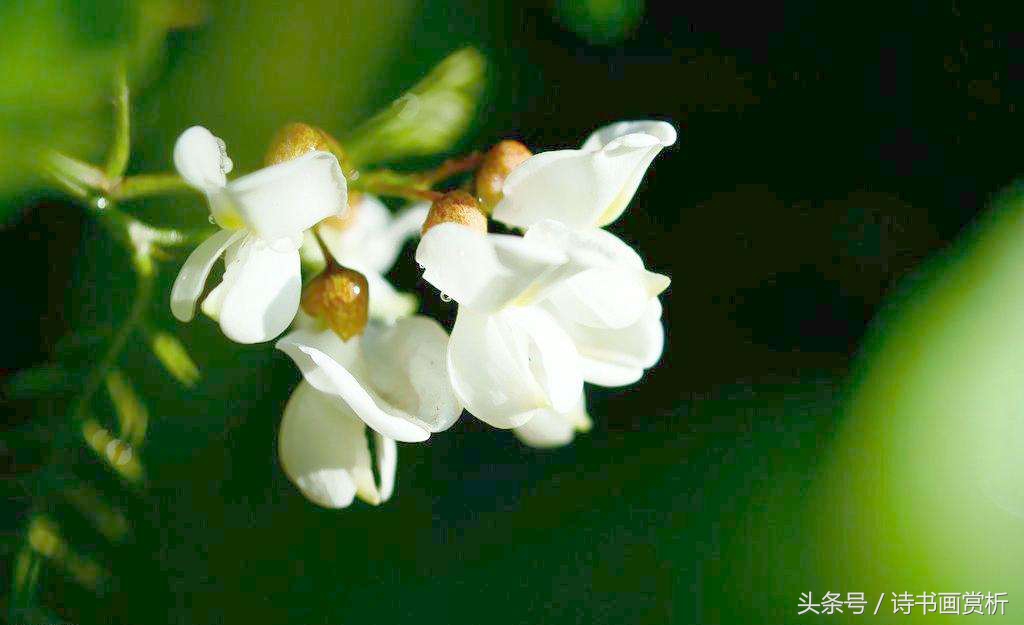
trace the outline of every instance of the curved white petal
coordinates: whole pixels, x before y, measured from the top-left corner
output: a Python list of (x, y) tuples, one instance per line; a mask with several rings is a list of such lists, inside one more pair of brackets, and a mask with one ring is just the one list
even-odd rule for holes
[(577, 229), (604, 226), (619, 217), (632, 198), (645, 172), (656, 155), (675, 140), (675, 130), (662, 122), (642, 122), (635, 126), (639, 131), (617, 136), (618, 126), (598, 130), (581, 150), (568, 150), (540, 153), (528, 159), (512, 171), (503, 185), (503, 197), (493, 212), (494, 218), (512, 226), (525, 228), (542, 219), (555, 219)]
[(209, 306), (204, 302), (204, 311), (218, 319), (225, 336), (238, 343), (256, 343), (273, 339), (286, 329), (293, 319), (298, 309), (301, 290), (300, 259), (297, 251), (278, 252), (256, 237), (247, 237), (226, 269), (223, 281), (208, 298), (217, 305)]
[(467, 307), (482, 311), (497, 310), (514, 301), (523, 301), (561, 275), (558, 271), (568, 257), (558, 250), (533, 243), (522, 237), (496, 234), (482, 235), (466, 227), (449, 222), (432, 227), (422, 238), (417, 249), (416, 260), (424, 269), (424, 278), (444, 294)]
[(649, 120), (642, 120), (638, 121), (626, 121), (613, 123), (600, 128), (592, 133), (583, 144), (581, 149), (587, 151), (600, 150), (615, 140), (631, 134), (645, 134), (653, 136), (665, 147), (673, 145), (677, 139), (677, 131), (671, 124), (663, 121)]
[(289, 355), (302, 372), (305, 379), (317, 390), (337, 397), (349, 405), (364, 422), (382, 435), (402, 442), (419, 442), (427, 439), (430, 433), (376, 395), (369, 386), (356, 377), (353, 372), (358, 372), (362, 365), (361, 358), (357, 357), (346, 367), (333, 358), (329, 352), (337, 353), (337, 349), (323, 346), (336, 338), (336, 343), (342, 344), (342, 340), (328, 330), (316, 334), (302, 329), (288, 334), (277, 343), (277, 348)]
[(224, 142), (202, 126), (194, 126), (185, 130), (176, 141), (173, 152), (173, 161), (178, 172), (187, 183), (202, 190), (209, 190), (224, 186), (226, 182), (226, 174), (232, 170), (232, 163), (227, 154)]
[(563, 251), (570, 259), (562, 272), (567, 278), (551, 287), (548, 297), (566, 317), (578, 323), (600, 328), (622, 328), (633, 324), (642, 316), (652, 300), (667, 287), (670, 281), (666, 276), (645, 270), (641, 259), (631, 247), (607, 231), (596, 229), (574, 231), (553, 220), (544, 220), (537, 223), (526, 232), (525, 238), (541, 246)]
[(338, 262), (345, 266), (355, 268), (363, 272), (385, 273), (392, 267), (406, 240), (419, 233), (430, 206), (424, 203), (415, 204), (394, 216), (380, 200), (370, 195), (364, 195), (356, 206), (352, 221), (344, 227), (336, 227), (329, 223), (322, 224), (318, 230), (327, 248)]
[(336, 158), (329, 152), (315, 151), (291, 160), (264, 168), (232, 181), (215, 196), (219, 201), (228, 203), (240, 222), (265, 241), (272, 242), (280, 239), (300, 238), (301, 233), (325, 218), (342, 213), (347, 201), (347, 184)]
[(170, 304), (172, 313), (179, 321), (188, 322), (194, 317), (195, 304), (202, 292), (214, 264), (228, 248), (245, 233), (226, 230), (221, 230), (204, 241), (189, 255), (179, 272), (172, 287)]
[(448, 368), (453, 388), (463, 405), (475, 416), (495, 427), (510, 428), (523, 425), (539, 410), (569, 411), (582, 391), (582, 380), (577, 353), (570, 339), (550, 315), (536, 307), (512, 308), (493, 314), (483, 314), (467, 308), (460, 307), (448, 348)]
[(374, 431), (377, 464), (380, 481), (380, 502), (388, 501), (393, 493), (394, 489), (397, 464), (397, 446), (395, 441)]
[(651, 367), (659, 360), (664, 348), (664, 330), (661, 320), (662, 309), (659, 301), (655, 299), (650, 302), (644, 315), (632, 325), (619, 329), (599, 329), (576, 323), (567, 319), (553, 307), (562, 327), (572, 339), (579, 354), (583, 377), (586, 382), (611, 387), (627, 385), (636, 382), (643, 374), (645, 370)]
[(577, 431), (584, 432), (589, 431), (592, 426), (590, 418), (585, 409), (585, 397), (582, 393), (579, 402), (567, 413), (560, 413), (550, 410), (537, 411), (531, 420), (513, 430), (515, 435), (525, 444), (537, 448), (549, 448), (561, 446), (571, 442)]
[[(280, 427), (278, 447), (280, 460), (285, 473), (306, 497), (318, 505), (330, 508), (341, 508), (349, 506), (357, 494), (369, 503), (375, 504), (386, 498), (379, 492), (375, 483), (371, 466), (371, 456), (365, 434), (365, 426), (347, 406), (316, 390), (306, 382), (300, 382), (288, 401)], [(393, 479), (393, 461), (390, 478)]]
[(462, 408), (452, 388), (446, 365), (446, 355), (449, 339), (444, 329), (434, 320), (424, 316), (413, 316), (399, 319), (392, 325), (370, 323), (361, 341), (363, 367), (360, 372), (374, 393), (391, 407), (430, 432), (438, 432), (450, 428), (462, 413)]

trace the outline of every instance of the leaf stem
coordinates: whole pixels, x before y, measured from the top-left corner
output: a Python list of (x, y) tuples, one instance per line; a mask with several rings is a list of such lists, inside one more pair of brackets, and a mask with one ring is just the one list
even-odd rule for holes
[(116, 71), (115, 84), (114, 109), (114, 136), (104, 171), (108, 181), (116, 181), (121, 179), (125, 172), (129, 161), (131, 136), (130, 125), (129, 89), (125, 67), (122, 62)]

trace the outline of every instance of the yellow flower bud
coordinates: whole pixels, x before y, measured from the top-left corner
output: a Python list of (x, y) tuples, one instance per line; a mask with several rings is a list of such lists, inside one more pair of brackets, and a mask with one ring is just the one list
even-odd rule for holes
[(308, 314), (323, 321), (339, 336), (346, 341), (355, 336), (361, 334), (367, 324), (369, 296), (367, 279), (362, 274), (354, 270), (339, 266), (335, 263), (329, 262), (327, 268), (310, 282), (302, 294), (301, 303), (302, 309)]
[(431, 227), (443, 223), (457, 223), (468, 227), (482, 234), (487, 232), (487, 219), (476, 200), (470, 194), (460, 190), (456, 190), (447, 193), (432, 204), (421, 230), (424, 235)]
[(270, 144), (264, 159), (265, 165), (269, 166), (290, 160), (312, 151), (324, 151), (333, 152), (332, 147), (337, 147), (337, 143), (324, 131), (319, 128), (302, 123), (289, 123), (279, 130)]
[(503, 140), (495, 145), (487, 152), (475, 178), (475, 187), (484, 211), (489, 214), (502, 197), (502, 187), (506, 178), (513, 169), (533, 155), (526, 146), (516, 140)]

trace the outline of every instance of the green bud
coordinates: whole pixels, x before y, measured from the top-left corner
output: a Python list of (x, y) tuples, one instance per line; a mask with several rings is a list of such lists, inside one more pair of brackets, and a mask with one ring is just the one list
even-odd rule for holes
[(200, 371), (179, 339), (167, 332), (159, 331), (149, 333), (149, 343), (154, 354), (171, 376), (187, 387), (192, 388), (200, 377)]

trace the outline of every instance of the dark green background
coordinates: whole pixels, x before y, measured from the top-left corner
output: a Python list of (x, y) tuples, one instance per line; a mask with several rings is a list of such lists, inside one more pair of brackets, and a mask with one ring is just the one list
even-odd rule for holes
[[(648, 3), (637, 26), (619, 41), (598, 38), (570, 12), (544, 3), (382, 2), (356, 9), (331, 3), (286, 9), (269, 3), (227, 2), (214, 5), (207, 25), (169, 35), (166, 52), (147, 75), (137, 102), (133, 171), (166, 169), (174, 136), (187, 125), (202, 122), (224, 137), (241, 171), (256, 165), (270, 131), (296, 117), (342, 132), (401, 92), (452, 49), (471, 43), (491, 60), (487, 98), (465, 148), (516, 136), (536, 150), (576, 146), (593, 128), (619, 119), (656, 118), (674, 122), (681, 140), (657, 159), (627, 213), (611, 227), (674, 283), (663, 296), (668, 341), (662, 361), (635, 387), (590, 390), (594, 430), (559, 451), (535, 451), (469, 417), (424, 445), (401, 445), (396, 498), (376, 510), (360, 503), (343, 512), (315, 509), (290, 486), (276, 462), (276, 428), (296, 373), (287, 358), (266, 346), (230, 346), (207, 318), (179, 327), (166, 312), (166, 294), (180, 258), (165, 264), (156, 321), (179, 331), (205, 375), (197, 389), (184, 391), (166, 376), (141, 344), (128, 350), (125, 363), (154, 415), (145, 449), (150, 488), (140, 496), (119, 492), (97, 466), (83, 471), (130, 515), (133, 537), (117, 548), (81, 529), (74, 543), (113, 571), (113, 584), (99, 599), (50, 569), (43, 577), (40, 600), (69, 621), (87, 623), (709, 623), (920, 622), (909, 617), (797, 617), (800, 592), (878, 592), (1007, 591), (1021, 590), (1021, 509), (998, 519), (1003, 535), (988, 534), (984, 524), (945, 525), (950, 542), (984, 541), (986, 546), (937, 564), (921, 556), (943, 547), (920, 538), (943, 519), (942, 506), (899, 494), (901, 445), (873, 447), (870, 423), (904, 419), (908, 442), (938, 427), (913, 401), (887, 395), (859, 412), (843, 402), (857, 393), (891, 338), (918, 331), (884, 303), (922, 301), (961, 255), (950, 245), (1020, 169), (1021, 40), (1012, 11), (944, 3)], [(34, 194), (17, 223), (0, 232), (7, 338), (1, 365), (7, 372), (46, 361), (61, 334), (92, 324), (117, 324), (132, 290), (124, 259), (60, 196)], [(409, 248), (392, 277), (418, 289), (427, 311), (450, 321), (454, 311), (419, 281)], [(13, 496), (7, 531), (16, 537), (29, 501)], [(7, 453), (9, 474), (25, 474), (39, 458)], [(37, 405), (13, 404), (13, 424), (46, 416)], [(205, 209), (194, 200), (176, 203), (178, 213), (203, 221)], [(937, 455), (907, 474), (935, 474), (945, 457)], [(931, 384), (958, 385), (956, 362)], [(990, 576), (957, 577), (968, 563)]]

